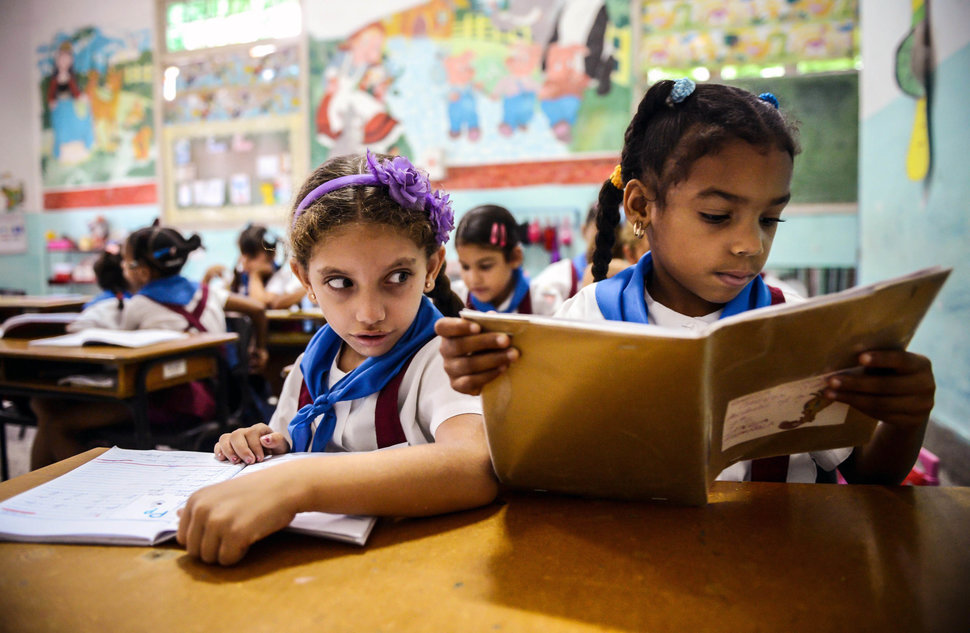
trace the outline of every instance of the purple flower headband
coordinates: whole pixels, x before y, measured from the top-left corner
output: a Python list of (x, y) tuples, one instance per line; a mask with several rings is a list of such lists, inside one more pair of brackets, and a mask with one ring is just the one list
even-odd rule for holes
[(450, 232), (454, 227), (454, 215), (448, 195), (439, 190), (432, 191), (428, 177), (403, 156), (378, 161), (368, 150), (366, 154), (367, 167), (370, 173), (356, 174), (335, 178), (320, 185), (311, 191), (297, 206), (292, 223), (293, 227), (305, 209), (321, 197), (336, 190), (351, 186), (386, 186), (392, 199), (406, 209), (426, 211), (438, 243), (443, 244), (448, 241)]

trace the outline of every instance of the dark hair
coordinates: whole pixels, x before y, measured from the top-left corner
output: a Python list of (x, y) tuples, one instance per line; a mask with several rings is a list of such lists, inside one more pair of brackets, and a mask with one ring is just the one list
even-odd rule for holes
[(238, 246), (241, 253), (248, 257), (255, 257), (265, 252), (269, 252), (275, 256), (278, 240), (265, 226), (252, 224), (248, 224), (240, 234), (238, 240)]
[[(794, 157), (799, 151), (796, 126), (773, 105), (743, 89), (719, 84), (698, 84), (693, 92), (680, 103), (667, 105), (674, 81), (664, 80), (656, 83), (646, 92), (625, 133), (620, 165), (623, 183), (637, 178), (655, 190), (658, 204), (663, 210), (669, 188), (686, 178), (693, 163), (701, 157), (716, 152), (731, 141), (741, 140), (760, 148), (776, 148)], [(599, 210), (592, 271), (595, 281), (605, 278), (613, 249), (623, 192), (608, 179), (601, 188), (599, 195)]]
[(128, 291), (128, 284), (124, 275), (122, 254), (103, 251), (94, 262), (93, 268), (98, 286), (103, 290), (113, 293), (118, 297), (119, 309), (123, 308), (123, 294)]
[(506, 261), (510, 261), (513, 252), (520, 243), (518, 234), (519, 228), (514, 217), (507, 208), (497, 205), (487, 204), (472, 208), (464, 214), (459, 223), (455, 233), (455, 246), (474, 245), (501, 250)]
[(190, 253), (202, 246), (201, 239), (197, 234), (193, 234), (190, 238), (186, 239), (176, 230), (168, 227), (150, 226), (135, 231), (127, 238), (126, 247), (134, 260), (148, 267), (157, 273), (159, 277), (170, 277), (179, 273), (184, 265)]
[[(429, 258), (439, 250), (440, 245), (427, 212), (422, 210), (406, 209), (392, 199), (387, 188), (380, 186), (347, 186), (325, 194), (306, 207), (294, 222), (296, 207), (314, 189), (325, 182), (344, 176), (369, 173), (365, 156), (360, 154), (334, 157), (321, 164), (309, 177), (300, 189), (289, 215), (289, 244), (292, 259), (305, 271), (316, 245), (329, 233), (339, 227), (355, 223), (371, 223), (387, 225), (403, 230)], [(445, 316), (457, 316), (463, 306), (459, 297), (454, 295), (442, 264), (435, 282), (435, 287), (426, 294)], [(392, 159), (389, 155), (371, 154), (378, 160)]]

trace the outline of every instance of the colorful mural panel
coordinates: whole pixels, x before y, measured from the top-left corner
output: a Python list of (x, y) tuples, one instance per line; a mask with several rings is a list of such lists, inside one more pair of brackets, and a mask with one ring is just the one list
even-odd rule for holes
[(319, 163), (330, 155), (370, 149), (408, 154), (422, 164), (442, 160), (450, 166), (567, 158), (583, 153), (618, 153), (628, 120), (632, 98), (629, 3), (621, 0), (507, 0), (503, 2), (433, 0), (386, 16), (352, 30), (337, 40), (310, 37), (310, 97), (313, 163)]
[(42, 102), (42, 180), (45, 191), (45, 208), (79, 206), (71, 192), (78, 191), (85, 204), (93, 198), (104, 204), (130, 204), (133, 200), (151, 202), (155, 200), (156, 151), (154, 141), (151, 35), (149, 29), (108, 34), (94, 25), (69, 33), (58, 33), (50, 42), (37, 47), (37, 63), (40, 71)]

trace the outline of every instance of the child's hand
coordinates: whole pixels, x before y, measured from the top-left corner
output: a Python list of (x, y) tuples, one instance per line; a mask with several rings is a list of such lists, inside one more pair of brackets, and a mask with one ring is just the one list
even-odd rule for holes
[(214, 449), (215, 457), (220, 460), (229, 461), (235, 464), (241, 461), (250, 464), (263, 461), (266, 455), (282, 454), (289, 452), (289, 446), (284, 436), (280, 433), (274, 432), (267, 424), (260, 423), (249, 427), (235, 430), (230, 433), (223, 433)]
[(824, 395), (830, 399), (845, 403), (876, 419), (898, 428), (915, 429), (926, 424), (934, 404), (935, 384), (930, 359), (910, 352), (894, 350), (870, 350), (858, 356), (864, 372), (839, 374), (830, 378)]
[(518, 350), (510, 347), (512, 339), (505, 333), (482, 333), (479, 324), (461, 318), (442, 318), (435, 323), (435, 331), (442, 339), (440, 350), (444, 360), (444, 369), (449, 376), (452, 387), (457, 391), (472, 395), (480, 394), (483, 386), (505, 371), (511, 362), (518, 358)]
[(251, 544), (288, 525), (295, 517), (296, 507), (290, 500), (294, 498), (292, 482), (278, 472), (279, 467), (202, 488), (191, 495), (180, 514), (177, 538), (190, 555), (200, 558), (207, 563), (234, 564), (244, 556)]

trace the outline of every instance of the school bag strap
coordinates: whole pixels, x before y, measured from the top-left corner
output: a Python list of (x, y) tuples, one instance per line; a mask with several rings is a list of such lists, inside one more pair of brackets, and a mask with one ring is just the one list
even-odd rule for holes
[[(752, 460), (751, 467), (751, 481), (756, 482), (786, 482), (787, 478), (789, 463), (789, 455), (771, 457)], [(772, 286), (767, 286), (771, 297), (771, 305), (785, 303), (785, 299), (782, 289)]]
[[(406, 362), (398, 373), (380, 390), (375, 411), (375, 426), (378, 448), (384, 448), (407, 442), (401, 421), (398, 406), (398, 394), (404, 376), (413, 358)], [(305, 380), (301, 385), (298, 403), (298, 409), (313, 403)]]
[(159, 301), (151, 297), (149, 299), (168, 309), (181, 315), (188, 323), (183, 331), (187, 332), (194, 327), (199, 333), (208, 331), (200, 320), (206, 306), (208, 297), (208, 286), (204, 284), (201, 287), (201, 295), (199, 300), (192, 312), (187, 311), (184, 306), (173, 303)]

